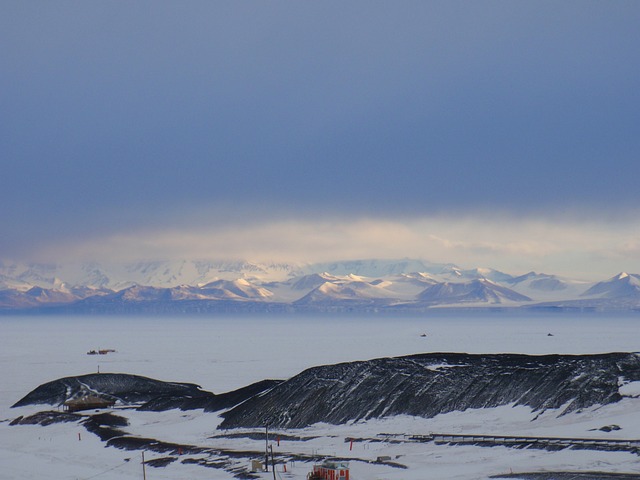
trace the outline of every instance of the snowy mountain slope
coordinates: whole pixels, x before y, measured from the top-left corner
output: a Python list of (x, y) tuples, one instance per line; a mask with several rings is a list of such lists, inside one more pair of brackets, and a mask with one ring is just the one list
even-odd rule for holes
[(503, 283), (508, 282), (513, 279), (512, 275), (490, 268), (477, 268), (473, 269), (465, 270), (460, 270), (462, 277), (472, 279), (479, 279), (484, 278), (492, 281), (498, 283)]
[(336, 282), (340, 281), (340, 277), (332, 275), (326, 272), (316, 273), (305, 275), (301, 277), (296, 277), (288, 282), (284, 282), (290, 285), (291, 289), (298, 291), (305, 290), (309, 291), (320, 286), (326, 282)]
[(446, 271), (455, 266), (451, 264), (438, 264), (420, 260), (408, 259), (388, 260), (374, 259), (319, 263), (309, 265), (304, 269), (309, 273), (321, 273), (325, 272), (332, 275), (341, 276), (352, 274), (373, 278), (406, 273), (419, 272), (438, 274)]
[(562, 278), (555, 275), (550, 275), (542, 273), (531, 272), (514, 278), (502, 283), (517, 292), (539, 301), (544, 301), (574, 299), (579, 297), (592, 283)]
[(448, 282), (454, 282), (456, 283), (479, 279), (487, 279), (499, 283), (506, 282), (512, 279), (513, 276), (495, 269), (478, 267), (473, 269), (463, 269), (454, 265), (447, 265), (438, 272), (433, 272), (434, 276), (441, 281)]
[(178, 260), (176, 261), (154, 261), (101, 264), (97, 262), (71, 263), (58, 265), (44, 264), (30, 264), (0, 263), (0, 288), (13, 288), (17, 285), (23, 285), (27, 289), (31, 286), (39, 286), (45, 288), (53, 288), (63, 282), (70, 285), (120, 290), (135, 285), (143, 285), (166, 288), (181, 285), (203, 285), (219, 279), (236, 280), (240, 278), (257, 279), (264, 281), (281, 281), (300, 274), (301, 270), (299, 264), (277, 263), (255, 263), (243, 261), (206, 261)]
[(457, 304), (480, 303), (497, 304), (530, 302), (531, 298), (499, 285), (486, 279), (479, 279), (464, 283), (454, 283), (448, 282), (435, 284), (428, 287), (418, 295), (418, 301), (430, 304)]
[(217, 280), (204, 285), (198, 288), (199, 293), (209, 298), (232, 299), (267, 299), (273, 296), (273, 293), (267, 289), (253, 284), (247, 280), (243, 279), (231, 280)]
[(627, 298), (640, 299), (640, 275), (634, 274), (629, 274), (623, 272), (605, 281), (601, 282), (594, 285), (582, 294), (583, 297), (595, 297), (612, 299)]
[(49, 288), (53, 287), (60, 282), (56, 276), (56, 266), (49, 264), (20, 264), (0, 262), (0, 288), (15, 288), (25, 291), (34, 286)]
[(115, 293), (112, 290), (87, 287), (77, 287), (71, 288), (64, 285), (57, 289), (48, 289), (40, 287), (32, 287), (25, 291), (21, 289), (11, 290), (13, 289), (0, 290), (0, 309), (23, 309), (70, 304), (91, 297), (100, 297)]
[(554, 275), (540, 274), (532, 271), (526, 274), (511, 279), (504, 282), (515, 286), (526, 284), (531, 290), (546, 291), (561, 291), (567, 289), (567, 284)]
[(27, 282), (11, 276), (0, 274), (0, 289), (21, 291), (22, 292), (26, 291), (35, 286)]
[(273, 298), (275, 300), (300, 304), (327, 303), (332, 299), (336, 301), (355, 301), (362, 300), (369, 304), (371, 299), (389, 299), (410, 300), (427, 286), (437, 282), (426, 274), (419, 273), (394, 275), (382, 278), (371, 278), (353, 274), (338, 276), (323, 272), (296, 277), (285, 282), (272, 282), (262, 285), (274, 293)]
[[(234, 281), (218, 280), (199, 287), (185, 285), (171, 288), (166, 288), (135, 285), (99, 298), (99, 303), (118, 302), (130, 303), (145, 302), (164, 302), (198, 300), (229, 300), (233, 301), (256, 300), (265, 300), (272, 296), (271, 292), (264, 288), (254, 285), (245, 279), (239, 279)], [(86, 303), (90, 303), (92, 299), (87, 299)]]
[(26, 308), (39, 306), (47, 304), (55, 305), (62, 304), (67, 304), (80, 299), (80, 298), (69, 293), (56, 290), (43, 289), (39, 287), (33, 287), (27, 291), (15, 290), (4, 290), (0, 291), (0, 308)]
[(292, 287), (299, 290), (307, 290), (306, 294), (293, 303), (299, 305), (326, 304), (333, 302), (337, 303), (347, 301), (351, 303), (362, 302), (370, 305), (376, 299), (381, 305), (398, 301), (414, 300), (416, 295), (427, 286), (437, 283), (436, 279), (425, 273), (402, 273), (380, 278), (375, 278), (352, 274), (337, 276), (325, 272), (321, 274), (312, 274), (293, 281)]
[[(440, 305), (468, 307), (473, 306), (519, 306), (527, 304), (541, 308), (552, 306), (563, 308), (626, 309), (640, 308), (640, 275), (623, 273), (597, 285), (556, 276), (531, 272), (517, 277), (489, 268), (462, 269), (452, 264), (438, 264), (411, 259), (393, 260), (378, 260), (370, 259), (320, 264), (313, 264), (194, 261), (164, 261), (101, 265), (95, 262), (60, 265), (38, 264), (25, 265), (0, 263), (0, 309), (4, 311), (69, 306), (67, 310), (110, 311), (109, 301), (121, 312), (125, 304), (137, 304), (136, 311), (141, 308), (156, 312), (181, 310), (186, 302), (208, 301), (207, 305), (189, 307), (189, 311), (212, 311), (222, 307), (221, 301), (231, 302), (224, 311), (233, 310), (232, 302), (259, 302), (267, 308), (302, 307), (309, 312), (315, 307), (343, 309), (371, 308), (394, 305), (394, 309), (424, 309)], [(245, 312), (247, 304), (240, 307)]]
[(242, 278), (258, 283), (284, 282), (299, 277), (294, 289), (305, 290), (304, 282), (316, 283), (311, 288), (317, 287), (325, 280), (332, 281), (331, 277), (354, 275), (372, 279), (379, 279), (402, 275), (422, 275), (438, 281), (452, 281), (461, 282), (476, 279), (485, 278), (499, 283), (509, 281), (514, 276), (488, 268), (480, 268), (464, 270), (452, 264), (440, 264), (412, 259), (392, 260), (370, 259), (316, 264), (276, 263), (259, 263), (243, 261), (156, 261), (101, 264), (97, 262), (71, 263), (58, 265), (46, 264), (21, 264), (0, 262), (0, 288), (27, 289), (32, 287), (55, 288), (62, 284), (119, 290), (135, 285), (142, 285), (167, 288), (182, 285), (201, 286), (216, 280), (236, 280)]
[(376, 279), (369, 282), (373, 285), (384, 288), (388, 292), (392, 294), (397, 300), (408, 301), (415, 300), (418, 294), (422, 292), (426, 287), (439, 283), (430, 274), (414, 272), (413, 273), (394, 275), (380, 279)]
[(293, 303), (295, 305), (338, 305), (347, 303), (368, 304), (378, 303), (385, 304), (394, 300), (395, 296), (392, 292), (386, 290), (382, 287), (361, 281), (351, 281), (338, 283), (328, 282), (324, 283)]

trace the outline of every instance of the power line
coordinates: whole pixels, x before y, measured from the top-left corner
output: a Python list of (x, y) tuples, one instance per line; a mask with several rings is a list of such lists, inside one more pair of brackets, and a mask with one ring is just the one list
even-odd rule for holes
[(120, 468), (125, 465), (130, 461), (127, 459), (121, 464), (104, 471), (82, 479), (76, 479), (79, 480), (89, 480), (109, 472), (114, 470)]

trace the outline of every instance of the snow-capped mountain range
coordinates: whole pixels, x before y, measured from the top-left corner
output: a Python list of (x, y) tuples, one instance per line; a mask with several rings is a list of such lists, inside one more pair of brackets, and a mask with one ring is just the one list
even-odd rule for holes
[(462, 269), (453, 264), (438, 264), (415, 259), (383, 260), (372, 259), (317, 264), (192, 261), (161, 261), (103, 265), (95, 262), (59, 265), (0, 263), (0, 311), (32, 310), (94, 312), (149, 312), (239, 310), (262, 311), (415, 311), (438, 307), (518, 307), (640, 310), (640, 275), (623, 273), (598, 283), (580, 281), (547, 274), (531, 272), (518, 276), (488, 268)]

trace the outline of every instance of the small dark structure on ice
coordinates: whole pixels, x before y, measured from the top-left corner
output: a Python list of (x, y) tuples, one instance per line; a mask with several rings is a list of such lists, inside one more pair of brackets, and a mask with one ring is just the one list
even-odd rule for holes
[(111, 407), (115, 404), (115, 400), (111, 400), (96, 396), (90, 395), (70, 400), (64, 402), (63, 405), (64, 410), (68, 412), (73, 412), (85, 410), (107, 408)]

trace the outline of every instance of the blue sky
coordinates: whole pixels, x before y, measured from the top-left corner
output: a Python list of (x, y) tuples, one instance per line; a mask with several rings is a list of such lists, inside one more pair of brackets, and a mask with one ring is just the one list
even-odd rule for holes
[(78, 257), (242, 257), (303, 260), (416, 256), (425, 259), (527, 271), (532, 269), (586, 276), (640, 270), (640, 161), (640, 3), (635, 1), (337, 2), (40, 2), (4, 1), (0, 6), (0, 153), (4, 163), (0, 180), (0, 258), (64, 261)]

